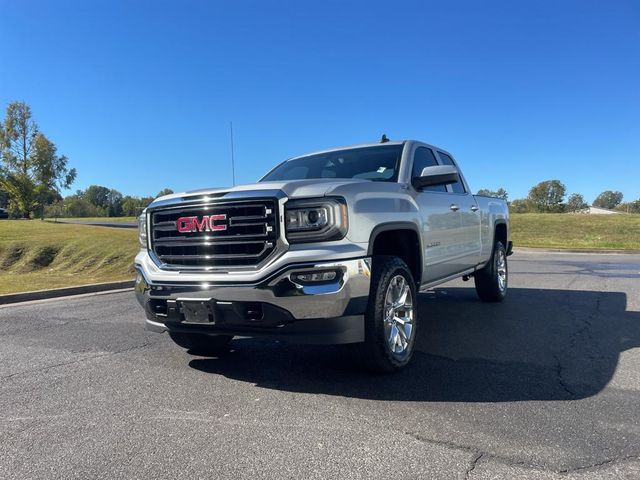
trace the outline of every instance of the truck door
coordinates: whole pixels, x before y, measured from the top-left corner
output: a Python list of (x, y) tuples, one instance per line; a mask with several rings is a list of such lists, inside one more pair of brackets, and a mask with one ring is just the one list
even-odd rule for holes
[[(461, 270), (456, 259), (461, 257), (461, 248), (460, 241), (462, 233), (461, 215), (458, 209), (452, 208), (452, 199), (445, 186), (430, 186), (419, 189), (414, 188), (412, 183), (411, 190), (419, 207), (422, 223), (421, 227), (423, 267), (423, 283), (428, 283), (454, 274)], [(419, 146), (414, 150), (411, 179), (417, 178), (425, 167), (439, 165), (433, 152), (429, 147)]]
[[(461, 227), (459, 247), (461, 257), (456, 261), (460, 271), (475, 267), (478, 263), (480, 259), (481, 249), (481, 214), (474, 195), (467, 191), (462, 175), (460, 174), (460, 181), (447, 186), (451, 199), (451, 203), (459, 208)], [(438, 151), (438, 155), (442, 164), (455, 166), (460, 173), (460, 170), (451, 157), (444, 152)]]

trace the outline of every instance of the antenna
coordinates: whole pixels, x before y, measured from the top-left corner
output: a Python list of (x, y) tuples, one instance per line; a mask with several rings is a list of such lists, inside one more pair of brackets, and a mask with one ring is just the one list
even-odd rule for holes
[(231, 152), (231, 156), (232, 174), (232, 178), (233, 186), (235, 186), (235, 171), (234, 152), (234, 148), (233, 129), (233, 125), (231, 120), (230, 125), (230, 132)]

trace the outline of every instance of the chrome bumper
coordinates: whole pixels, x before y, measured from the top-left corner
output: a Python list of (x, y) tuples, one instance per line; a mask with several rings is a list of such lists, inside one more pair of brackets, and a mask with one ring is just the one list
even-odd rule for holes
[[(148, 280), (141, 265), (136, 265), (137, 275), (135, 287), (136, 296), (146, 312), (148, 328), (154, 331), (195, 331), (212, 334), (257, 335), (285, 335), (289, 332), (312, 343), (350, 343), (364, 340), (364, 315), (368, 301), (371, 271), (371, 258), (354, 259), (290, 265), (259, 282), (249, 284), (241, 283), (155, 283)], [(206, 305), (209, 312), (210, 322), (189, 323), (185, 316), (183, 306), (191, 301)], [(302, 282), (293, 276), (297, 272), (336, 271), (336, 279), (322, 283)], [(319, 340), (324, 334), (327, 341)]]

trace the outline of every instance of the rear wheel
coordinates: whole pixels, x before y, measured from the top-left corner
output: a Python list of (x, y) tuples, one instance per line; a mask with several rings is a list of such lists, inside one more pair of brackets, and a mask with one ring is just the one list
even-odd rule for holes
[(411, 361), (414, 349), (418, 322), (416, 285), (410, 270), (400, 258), (392, 256), (380, 256), (374, 258), (369, 302), (365, 319), (365, 342), (356, 346), (360, 361), (368, 369), (379, 372), (393, 372), (405, 366)]
[(191, 354), (206, 356), (216, 356), (227, 351), (229, 344), (233, 337), (229, 335), (211, 335), (188, 333), (169, 332), (169, 335), (176, 344), (188, 350)]
[(507, 292), (508, 282), (508, 270), (506, 250), (504, 245), (500, 241), (496, 241), (494, 247), (491, 259), (485, 267), (475, 273), (474, 276), (476, 291), (481, 300), (487, 302), (501, 302), (505, 297)]

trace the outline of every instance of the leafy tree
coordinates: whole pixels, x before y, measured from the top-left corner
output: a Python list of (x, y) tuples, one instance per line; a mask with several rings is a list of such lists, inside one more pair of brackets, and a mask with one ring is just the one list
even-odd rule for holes
[(621, 203), (623, 198), (623, 194), (618, 191), (611, 191), (607, 190), (598, 195), (594, 201), (593, 205), (600, 208), (613, 209)]
[(33, 119), (30, 107), (25, 102), (12, 102), (7, 106), (5, 120), (0, 126), (0, 147), (5, 169), (12, 172), (17, 172), (26, 175), (29, 173), (31, 162), (31, 156), (34, 144), (34, 140), (38, 133), (38, 127)]
[(60, 188), (69, 188), (74, 181), (77, 173), (74, 168), (70, 169), (67, 168), (68, 159), (65, 155), (57, 156), (57, 147), (43, 133), (38, 133), (35, 138), (33, 157), (33, 175), (36, 182), (40, 188), (59, 192)]
[(130, 196), (126, 196), (123, 200), (122, 205), (122, 214), (125, 216), (138, 216), (147, 205), (155, 199), (151, 197), (142, 197), (142, 198)]
[(5, 120), (0, 123), (0, 188), (8, 193), (10, 209), (16, 210), (25, 218), (29, 218), (34, 210), (39, 206), (43, 206), (54, 197), (50, 192), (58, 192), (62, 188), (68, 188), (76, 178), (76, 170), (68, 167), (68, 159), (64, 156), (58, 156), (56, 146), (41, 132), (33, 119), (30, 107), (25, 102), (12, 102), (7, 106)]
[(628, 213), (640, 213), (640, 199), (634, 201), (621, 203), (617, 206), (616, 205), (615, 210)]
[(530, 212), (530, 207), (529, 203), (527, 199), (515, 199), (510, 203), (509, 208), (510, 212), (515, 213), (526, 213)]
[(88, 217), (103, 216), (105, 212), (92, 204), (86, 199), (75, 196), (65, 198), (62, 209), (64, 213), (61, 215), (72, 217)]
[(87, 201), (102, 212), (99, 216), (122, 216), (122, 206), (123, 196), (119, 191), (98, 185), (91, 185), (83, 192), (79, 192), (79, 196)]
[(90, 185), (84, 192), (80, 191), (78, 196), (84, 199), (94, 206), (103, 209), (107, 209), (109, 205), (110, 189), (106, 187), (98, 185)]
[(44, 216), (47, 218), (54, 218), (63, 217), (65, 214), (65, 209), (64, 200), (60, 200), (45, 206), (44, 211)]
[(586, 209), (589, 206), (587, 202), (585, 202), (584, 198), (581, 194), (577, 193), (572, 193), (569, 197), (566, 204), (566, 210), (570, 212), (575, 212)]
[(122, 212), (123, 216), (137, 216), (138, 212), (139, 199), (131, 196), (124, 196), (122, 203)]
[(174, 193), (174, 191), (172, 189), (168, 188), (163, 188), (156, 196), (156, 198)]
[(28, 174), (27, 175), (17, 172), (5, 173), (0, 181), (0, 185), (9, 193), (9, 208), (14, 214), (20, 215), (24, 218), (30, 218), (30, 214), (37, 206), (36, 189), (36, 185)]
[(547, 180), (540, 183), (531, 188), (527, 198), (532, 208), (539, 212), (560, 212), (564, 210), (562, 203), (565, 195), (566, 189), (565, 185), (558, 180)]
[(509, 199), (508, 198), (508, 194), (506, 190), (504, 188), (500, 187), (498, 190), (494, 191), (487, 189), (480, 189), (477, 193), (477, 195), (481, 195), (494, 197), (501, 198), (505, 200)]
[(122, 203), (123, 195), (118, 191), (112, 188), (109, 193), (108, 199), (109, 201), (109, 205), (107, 210), (108, 216), (122, 216)]

